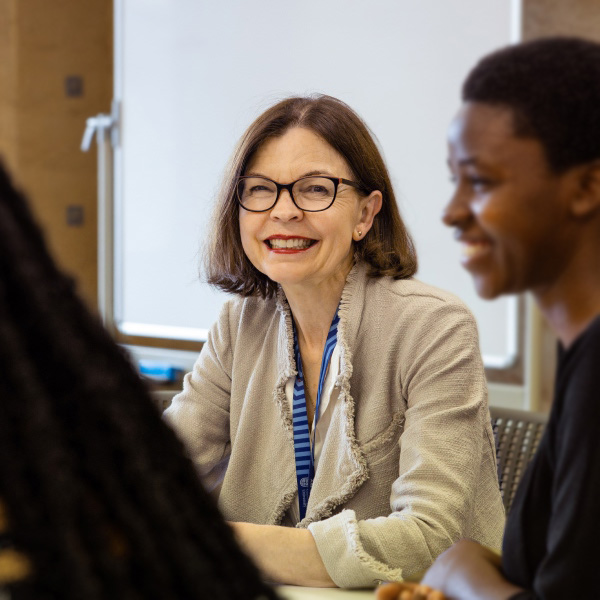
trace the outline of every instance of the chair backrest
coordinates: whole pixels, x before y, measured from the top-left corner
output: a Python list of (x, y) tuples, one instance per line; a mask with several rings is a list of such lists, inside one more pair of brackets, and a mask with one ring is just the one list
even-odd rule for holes
[(508, 513), (521, 478), (527, 466), (537, 449), (548, 419), (548, 415), (520, 410), (495, 407), (490, 407), (493, 429), (496, 442), (498, 477), (500, 488), (505, 509)]

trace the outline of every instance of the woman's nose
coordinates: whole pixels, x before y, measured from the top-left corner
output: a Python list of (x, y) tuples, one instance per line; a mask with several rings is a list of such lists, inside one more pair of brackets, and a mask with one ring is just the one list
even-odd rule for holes
[(271, 210), (270, 215), (272, 219), (287, 221), (301, 219), (304, 213), (294, 203), (288, 190), (284, 189), (280, 191), (280, 195), (275, 205)]
[(468, 202), (460, 190), (459, 186), (457, 186), (454, 191), (450, 199), (442, 211), (442, 220), (444, 224), (450, 227), (456, 227), (468, 221), (472, 217)]

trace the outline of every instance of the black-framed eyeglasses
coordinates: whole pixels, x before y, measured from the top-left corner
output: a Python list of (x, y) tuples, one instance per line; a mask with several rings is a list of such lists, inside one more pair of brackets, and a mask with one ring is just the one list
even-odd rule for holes
[(255, 176), (239, 176), (236, 188), (236, 193), (239, 204), (246, 210), (253, 212), (265, 212), (271, 210), (277, 202), (282, 190), (287, 190), (295, 206), (306, 212), (319, 212), (328, 209), (334, 202), (337, 194), (338, 186), (342, 184), (349, 185), (357, 189), (363, 189), (360, 185), (347, 179), (322, 176), (310, 176), (301, 178), (288, 184), (281, 184), (265, 177)]

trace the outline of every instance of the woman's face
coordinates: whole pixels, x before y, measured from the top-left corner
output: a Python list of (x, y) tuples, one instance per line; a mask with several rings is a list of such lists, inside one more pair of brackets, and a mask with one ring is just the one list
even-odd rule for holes
[[(242, 244), (247, 257), (257, 269), (286, 288), (301, 286), (307, 289), (344, 281), (353, 264), (353, 240), (362, 239), (371, 226), (373, 218), (381, 204), (381, 193), (375, 192), (362, 199), (355, 188), (340, 183), (333, 205), (325, 211), (313, 213), (304, 212), (295, 206), (287, 190), (282, 190), (276, 204), (270, 211), (258, 213), (251, 212), (239, 207), (239, 221)], [(308, 175), (322, 175), (353, 180), (353, 174), (343, 157), (321, 138), (310, 130), (296, 127), (289, 130), (279, 137), (268, 139), (257, 150), (243, 175), (263, 176), (285, 185)]]
[(551, 285), (567, 259), (572, 230), (569, 226), (569, 198), (573, 191), (574, 179), (570, 170), (560, 176), (551, 172), (542, 144), (536, 139), (514, 136), (513, 113), (507, 108), (481, 103), (466, 103), (455, 118), (449, 129), (449, 164), (456, 189), (444, 212), (443, 221), (455, 229), (456, 238), (462, 245), (461, 264), (472, 274), (478, 295), (490, 299), (502, 294), (520, 292), (526, 289), (542, 289)]

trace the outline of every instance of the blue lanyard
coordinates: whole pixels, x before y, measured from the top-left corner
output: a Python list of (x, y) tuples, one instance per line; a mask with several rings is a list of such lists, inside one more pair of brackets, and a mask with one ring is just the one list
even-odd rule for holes
[(298, 373), (295, 381), (293, 393), (293, 407), (292, 411), (296, 470), (298, 489), (300, 520), (304, 519), (315, 473), (314, 465), (315, 435), (319, 412), (323, 386), (328, 365), (337, 342), (337, 329), (339, 321), (338, 311), (336, 310), (326, 341), (321, 365), (314, 417), (312, 447), (310, 441), (304, 380), (297, 334), (294, 326), (294, 347), (296, 364)]

